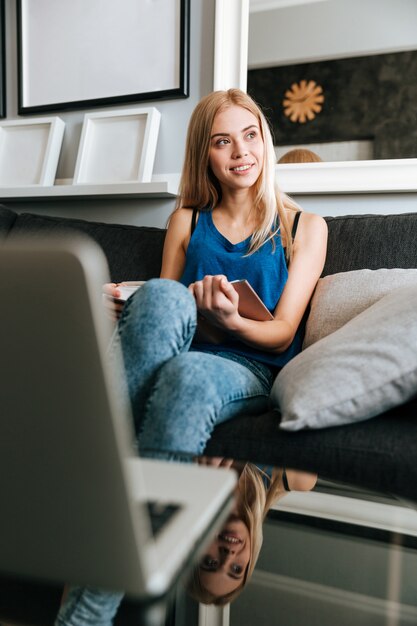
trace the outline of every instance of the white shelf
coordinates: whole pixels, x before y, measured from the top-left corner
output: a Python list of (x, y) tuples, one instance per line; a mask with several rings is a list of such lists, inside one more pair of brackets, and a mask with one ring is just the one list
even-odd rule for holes
[[(417, 158), (391, 160), (362, 161), (276, 165), (276, 174), (280, 188), (290, 194), (340, 194), (417, 192)], [(33, 185), (10, 187), (0, 186), (0, 200), (17, 201), (42, 199), (42, 200), (87, 198), (174, 198), (177, 194), (180, 174), (162, 174), (153, 176), (152, 181), (143, 183), (131, 182), (108, 184), (81, 184), (73, 185), (71, 179), (57, 179), (54, 186)]]
[(52, 186), (33, 185), (12, 187), (0, 187), (0, 200), (14, 201), (44, 199), (42, 200), (89, 198), (116, 198), (120, 197), (127, 198), (171, 198), (177, 195), (179, 175), (155, 176), (151, 182), (142, 183), (134, 182), (130, 183), (102, 184), (81, 184), (73, 185), (67, 180), (56, 180), (56, 184)]
[(304, 163), (292, 164), (281, 164), (276, 166), (276, 175), (280, 188), (289, 194), (336, 194), (417, 192), (417, 158), (404, 159), (361, 161)]
[(391, 504), (357, 498), (317, 492), (313, 490), (309, 492), (300, 492), (292, 491), (271, 508), (276, 510), (356, 525), (385, 530), (401, 534), (417, 537), (417, 514), (415, 509), (405, 505), (394, 499)]

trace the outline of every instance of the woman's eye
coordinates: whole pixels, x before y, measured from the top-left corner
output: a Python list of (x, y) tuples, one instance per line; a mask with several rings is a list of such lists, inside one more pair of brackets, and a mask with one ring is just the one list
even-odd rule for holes
[(212, 558), (208, 556), (207, 556), (203, 558), (202, 563), (202, 564), (204, 567), (213, 569), (217, 567), (217, 560)]
[(234, 564), (231, 567), (233, 574), (238, 575), (240, 575), (241, 574), (243, 570), (241, 566)]
[(224, 138), (225, 139), (220, 139), (218, 140), (216, 145), (225, 145), (230, 142), (228, 140)]
[(252, 139), (256, 137), (256, 132), (253, 131), (253, 132), (248, 133), (247, 137), (248, 139)]

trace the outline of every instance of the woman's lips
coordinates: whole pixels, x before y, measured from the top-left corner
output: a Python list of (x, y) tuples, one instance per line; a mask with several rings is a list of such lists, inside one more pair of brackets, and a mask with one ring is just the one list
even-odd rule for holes
[(220, 540), (232, 545), (236, 545), (242, 543), (242, 539), (234, 532), (226, 531), (219, 533), (218, 537)]
[(253, 165), (254, 164), (242, 164), (229, 169), (231, 170), (229, 171), (240, 174), (240, 173), (244, 173), (250, 170)]

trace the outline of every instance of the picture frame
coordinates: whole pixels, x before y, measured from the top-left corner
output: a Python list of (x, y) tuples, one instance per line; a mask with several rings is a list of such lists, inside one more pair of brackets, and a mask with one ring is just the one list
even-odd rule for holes
[(155, 2), (138, 2), (134, 0), (123, 0), (122, 5), (111, 0), (89, 0), (87, 7), (85, 0), (61, 0), (58, 4), (47, 0), (17, 0), (18, 77), (18, 110), (20, 114), (58, 110), (68, 110), (123, 103), (189, 97), (189, 68), (190, 0), (159, 0)]
[(85, 185), (92, 184), (96, 185), (151, 182), (160, 122), (160, 112), (154, 107), (117, 110), (104, 113), (89, 113), (85, 115), (77, 157), (73, 182), (74, 185)]
[(5, 4), (4, 0), (0, 0), (0, 118), (6, 118), (6, 57), (5, 34)]
[(23, 120), (11, 120), (0, 122), (0, 187), (43, 186), (54, 186), (55, 178), (65, 127), (64, 121), (58, 117), (45, 117)]

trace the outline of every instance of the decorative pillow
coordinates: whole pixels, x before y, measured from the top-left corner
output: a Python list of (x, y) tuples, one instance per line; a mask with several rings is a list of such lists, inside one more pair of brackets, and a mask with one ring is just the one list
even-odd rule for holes
[(417, 269), (387, 269), (371, 270), (365, 269), (356, 271), (343, 272), (327, 276), (319, 280), (311, 302), (311, 308), (307, 322), (303, 348), (306, 348), (322, 338), (337, 330), (350, 320), (396, 288), (417, 284)]
[(279, 409), (282, 415), (280, 427), (286, 430), (298, 430), (304, 428), (318, 428), (341, 425), (370, 418), (406, 401), (417, 395), (417, 285), (394, 290), (338, 330), (317, 342), (298, 355), (283, 368), (275, 380), (271, 394), (273, 405)]

